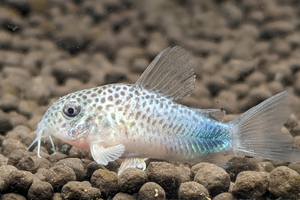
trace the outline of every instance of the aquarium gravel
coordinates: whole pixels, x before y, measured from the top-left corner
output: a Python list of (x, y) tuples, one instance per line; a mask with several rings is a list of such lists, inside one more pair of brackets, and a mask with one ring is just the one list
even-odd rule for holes
[(152, 59), (161, 51), (169, 46), (180, 45), (189, 52), (192, 65), (197, 78), (193, 94), (179, 101), (183, 104), (203, 109), (214, 108), (226, 110), (225, 121), (230, 121), (242, 113), (266, 99), (284, 90), (289, 91), (289, 103), (292, 113), (282, 131), (292, 134), (296, 142), (296, 147), (300, 146), (300, 45), (299, 18), (300, 2), (289, 0), (262, 1), (258, 0), (235, 1), (187, 0), (164, 1), (154, 0), (106, 0), (102, 1), (86, 0), (42, 0), (38, 1), (26, 0), (2, 0), (0, 4), (0, 178), (0, 194), (2, 199), (30, 200), (37, 199), (96, 199), (130, 200), (163, 199), (210, 199), (217, 200), (250, 199), (300, 199), (300, 163), (290, 163), (233, 155), (206, 160), (200, 163), (178, 163), (161, 160), (149, 160), (145, 171), (138, 169), (126, 169), (119, 177), (117, 173), (122, 160), (117, 160), (105, 166), (96, 163), (89, 152), (84, 151), (63, 142), (57, 138), (53, 138), (57, 153), (52, 155), (51, 143), (47, 140), (41, 146), (41, 159), (37, 155), (36, 145), (28, 151), (28, 147), (36, 137), (35, 132), (38, 123), (52, 103), (62, 96), (79, 90), (112, 83), (135, 83)]

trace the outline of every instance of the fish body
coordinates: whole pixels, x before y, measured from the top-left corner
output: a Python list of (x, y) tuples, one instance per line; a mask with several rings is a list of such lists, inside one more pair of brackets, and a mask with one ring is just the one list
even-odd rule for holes
[(192, 108), (176, 103), (177, 100), (190, 94), (193, 89), (195, 77), (188, 61), (186, 52), (180, 46), (167, 49), (158, 55), (135, 84), (112, 84), (84, 90), (69, 94), (56, 101), (46, 112), (36, 131), (37, 137), (33, 143), (38, 142), (38, 155), (41, 138), (55, 136), (72, 145), (85, 150), (90, 150), (94, 159), (100, 164), (106, 164), (119, 158), (126, 158), (121, 167), (121, 172), (129, 167), (138, 167), (145, 169), (144, 158), (151, 158), (172, 160), (186, 162), (197, 161), (203, 157), (219, 153), (236, 153), (244, 155), (263, 157), (269, 159), (293, 161), (299, 160), (299, 156), (292, 150), (293, 142), (292, 137), (282, 134), (280, 129), (290, 114), (290, 110), (286, 104), (287, 91), (280, 93), (270, 98), (228, 123), (222, 123), (225, 112), (218, 109), (211, 109), (205, 110)]

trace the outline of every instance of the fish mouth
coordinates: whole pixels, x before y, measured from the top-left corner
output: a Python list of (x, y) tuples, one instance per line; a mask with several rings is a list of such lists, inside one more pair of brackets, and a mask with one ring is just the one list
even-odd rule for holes
[(55, 153), (55, 149), (54, 144), (48, 130), (47, 131), (47, 127), (44, 126), (43, 119), (42, 121), (38, 123), (38, 126), (35, 132), (36, 133), (36, 137), (32, 143), (31, 143), (27, 149), (28, 151), (36, 142), (37, 144), (37, 156), (41, 158), (40, 153), (41, 144), (41, 140), (46, 138), (48, 137), (50, 141), (52, 146), (52, 149)]

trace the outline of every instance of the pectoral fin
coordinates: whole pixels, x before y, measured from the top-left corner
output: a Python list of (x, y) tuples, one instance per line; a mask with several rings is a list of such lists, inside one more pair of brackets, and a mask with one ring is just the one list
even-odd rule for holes
[(101, 145), (101, 143), (97, 142), (93, 142), (95, 143), (92, 143), (90, 148), (92, 156), (98, 164), (107, 165), (109, 161), (110, 162), (114, 161), (120, 157), (121, 157), (125, 150), (125, 146), (122, 144), (121, 144), (114, 146), (108, 147), (106, 148)]
[(118, 174), (119, 175), (123, 173), (125, 169), (130, 168), (137, 168), (143, 170), (147, 169), (146, 168), (146, 165), (145, 160), (148, 158), (128, 158), (124, 160), (121, 165), (119, 169)]

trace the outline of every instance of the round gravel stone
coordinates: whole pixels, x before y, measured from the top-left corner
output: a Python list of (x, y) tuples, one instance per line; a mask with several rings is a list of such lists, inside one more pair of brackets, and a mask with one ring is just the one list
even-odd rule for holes
[(53, 195), (54, 190), (51, 184), (47, 182), (41, 181), (37, 181), (33, 182), (29, 189), (28, 194), (28, 199), (31, 200), (41, 199), (46, 200), (51, 200)]
[(116, 194), (113, 198), (113, 200), (136, 200), (136, 198), (130, 195), (125, 193), (120, 192)]
[(201, 184), (206, 188), (207, 188), (211, 196), (215, 196), (220, 193), (223, 192), (227, 192), (229, 188), (230, 184), (230, 177), (226, 172), (225, 170), (213, 164), (209, 164), (207, 163), (203, 168), (199, 169), (194, 178), (194, 182), (195, 181)]
[(7, 157), (15, 150), (17, 149), (21, 149), (25, 152), (27, 147), (18, 140), (14, 139), (5, 139), (2, 144), (2, 154)]
[(93, 174), (90, 181), (93, 187), (98, 188), (99, 188), (103, 196), (107, 197), (109, 196), (113, 196), (117, 193), (118, 189), (118, 177), (116, 173), (114, 172), (109, 171), (105, 169), (97, 169)]
[(11, 165), (4, 165), (0, 167), (0, 175), (1, 173), (0, 180), (0, 194), (2, 194), (6, 192), (7, 190), (8, 184), (9, 186), (9, 181), (10, 173), (14, 171), (15, 171), (19, 170), (15, 167)]
[(83, 162), (80, 159), (76, 158), (66, 158), (57, 162), (54, 166), (58, 165), (62, 165), (67, 166), (71, 168), (72, 168), (75, 173), (76, 177), (76, 180), (80, 181), (84, 180), (86, 173), (86, 171), (83, 166)]
[(25, 200), (27, 199), (23, 196), (15, 193), (8, 193), (3, 195), (3, 200)]
[(234, 196), (230, 193), (229, 192), (226, 192), (222, 193), (214, 197), (213, 200), (234, 200)]
[(232, 181), (235, 181), (236, 177), (240, 172), (245, 171), (259, 171), (259, 167), (257, 163), (254, 159), (248, 158), (241, 156), (236, 156), (229, 160), (227, 164), (228, 166), (226, 170), (229, 174)]
[(95, 200), (101, 197), (101, 193), (99, 189), (97, 188), (92, 187), (90, 183), (86, 181), (81, 182), (75, 181), (71, 181), (64, 185), (61, 192), (61, 197), (62, 195), (63, 199), (74, 200), (79, 200), (77, 199), (84, 200)]
[(21, 149), (16, 149), (16, 150), (12, 152), (9, 156), (8, 164), (10, 165), (14, 165), (16, 167), (20, 170), (32, 171), (30, 170), (33, 169), (34, 165), (34, 162), (32, 158), (27, 154), (29, 153)]
[(147, 181), (148, 177), (146, 173), (142, 170), (135, 168), (128, 168), (120, 175), (118, 179), (118, 184), (121, 192), (132, 194), (138, 192), (141, 186)]
[(48, 173), (46, 174), (45, 175), (45, 181), (50, 183), (53, 187), (55, 192), (56, 191), (60, 191), (63, 186), (70, 181), (74, 181), (76, 180), (76, 176), (74, 172), (70, 167), (62, 165), (58, 165), (50, 168)]
[(177, 190), (181, 183), (181, 178), (175, 166), (169, 163), (163, 162), (150, 162), (149, 165), (146, 170), (147, 175), (149, 180), (157, 183), (165, 189), (167, 198), (176, 198), (177, 194), (176, 190)]
[(179, 188), (178, 195), (179, 199), (184, 200), (205, 200), (209, 199), (209, 193), (207, 189), (202, 185), (196, 182), (192, 181), (188, 182), (186, 182), (181, 184)]
[(263, 196), (266, 192), (268, 187), (268, 174), (269, 173), (265, 172), (245, 171), (240, 173), (239, 173), (236, 179), (236, 181), (233, 187), (232, 193), (237, 197), (242, 199), (259, 198)]
[(9, 191), (24, 195), (27, 195), (29, 189), (35, 178), (33, 174), (27, 171), (16, 170), (11, 172), (8, 179), (8, 191)]
[(144, 184), (139, 191), (138, 196), (138, 200), (166, 200), (166, 195), (164, 190), (161, 186), (156, 183), (152, 182), (148, 182)]
[(281, 166), (276, 168), (270, 173), (269, 178), (269, 191), (274, 197), (279, 198), (299, 199), (300, 197), (300, 175), (295, 171), (285, 166)]

